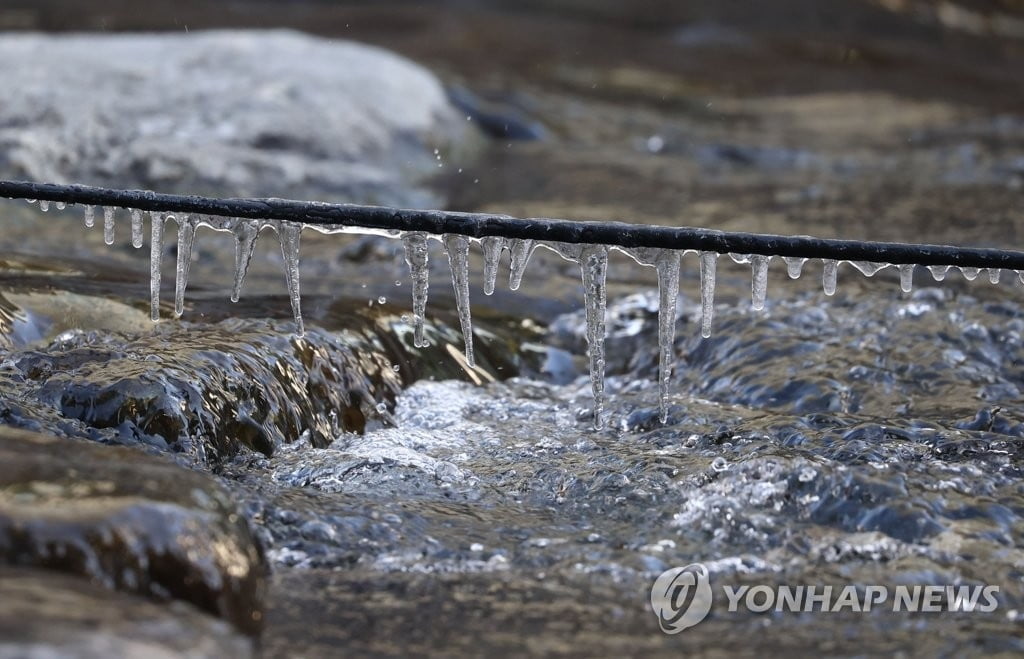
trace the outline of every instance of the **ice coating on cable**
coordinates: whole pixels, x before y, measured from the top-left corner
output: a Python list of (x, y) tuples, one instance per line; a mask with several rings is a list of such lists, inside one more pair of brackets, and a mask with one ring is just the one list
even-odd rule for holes
[(414, 340), (414, 347), (424, 347), (428, 345), (424, 335), (425, 311), (428, 294), (429, 280), (428, 258), (429, 254), (426, 234), (419, 232), (415, 232), (406, 235), (402, 238), (405, 252), (405, 259), (410, 271), (412, 285)]
[(823, 290), (826, 296), (830, 296), (834, 295), (836, 291), (837, 282), (838, 264), (837, 260), (825, 259), (823, 262)]
[[(160, 212), (150, 212), (151, 224), (150, 276), (151, 312), (151, 319), (155, 322), (159, 320), (159, 312), (163, 240), (163, 234), (165, 218)], [(169, 216), (172, 220), (174, 216)]]
[(767, 289), (767, 278), (769, 262), (771, 257), (760, 255), (755, 255), (751, 257), (752, 271), (752, 309), (761, 311), (764, 307)]
[(288, 291), (296, 326), (296, 335), (300, 337), (304, 336), (304, 325), (301, 313), (299, 267), (300, 253), (300, 242), (302, 225), (290, 222), (279, 222), (275, 227), (279, 236), (282, 254), (285, 265), (285, 272)]
[(484, 257), (484, 291), (485, 295), (492, 295), (494, 291), (500, 258), (505, 245), (505, 238), (494, 236), (483, 237), (481, 241)]
[(442, 239), (447, 254), (450, 267), (457, 309), (464, 340), (466, 361), (470, 367), (475, 366), (472, 323), (469, 296), (469, 282), (468, 261), (469, 239), (463, 235), (445, 234)]
[(714, 298), (716, 283), (716, 271), (718, 254), (714, 252), (700, 252), (701, 305), (702, 310), (701, 327), (701, 334), (704, 339), (711, 336), (714, 308)]
[(235, 262), (233, 286), (230, 300), (236, 303), (239, 299), (245, 277), (253, 255), (257, 236), (260, 228), (257, 222), (252, 221), (236, 223), (232, 232), (235, 244)]
[(114, 241), (114, 218), (115, 208), (107, 206), (103, 208), (104, 214), (104, 242), (108, 245), (112, 245)]
[(138, 209), (131, 209), (130, 213), (131, 223), (131, 237), (133, 248), (141, 248), (143, 245), (143, 226), (142, 211)]
[(195, 221), (188, 214), (177, 217), (178, 230), (177, 235), (177, 253), (175, 287), (175, 302), (174, 313), (176, 317), (180, 317), (183, 313), (184, 294), (186, 289), (190, 266), (192, 249), (196, 225)]

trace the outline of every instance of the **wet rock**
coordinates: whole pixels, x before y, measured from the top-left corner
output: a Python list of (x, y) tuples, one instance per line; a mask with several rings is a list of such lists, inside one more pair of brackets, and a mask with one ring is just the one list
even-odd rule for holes
[(0, 658), (29, 657), (100, 659), (119, 656), (152, 657), (184, 656), (198, 658), (243, 657), (252, 656), (252, 641), (234, 631), (230, 626), (182, 602), (161, 604), (142, 597), (110, 591), (81, 578), (44, 570), (0, 567)]
[(0, 541), (0, 562), (15, 566), (44, 568), (83, 576), (106, 588), (163, 600), (180, 600), (227, 620), (247, 634), (256, 634), (262, 625), (266, 568), (261, 550), (227, 494), (209, 477), (134, 450), (46, 436), (0, 426)]
[(394, 205), (431, 205), (433, 195), (411, 184), (433, 172), (433, 148), (453, 144), (470, 133), (447, 100), (441, 84), (429, 72), (396, 55), (365, 45), (321, 39), (287, 31), (245, 32), (214, 32), (154, 35), (9, 35), (0, 46), (0, 86), (7, 90), (0, 117), (0, 173), (5, 178), (149, 187), (165, 191), (230, 193), (242, 196), (315, 196)]
[(308, 432), (314, 445), (327, 445), (339, 430), (362, 432), (369, 418), (378, 418), (378, 401), (391, 400), (400, 387), (400, 375), (392, 370), (382, 352), (355, 340), (347, 340), (315, 328), (303, 338), (294, 337), (289, 323), (226, 321), (206, 328), (171, 324), (160, 326), (153, 334), (113, 343), (84, 333), (44, 350), (16, 353), (9, 358), (25, 384), (36, 386), (35, 398), (67, 419), (77, 420), (90, 429), (112, 429), (120, 441), (132, 439), (168, 448), (200, 462), (233, 454), (242, 446), (268, 454), (280, 445)]

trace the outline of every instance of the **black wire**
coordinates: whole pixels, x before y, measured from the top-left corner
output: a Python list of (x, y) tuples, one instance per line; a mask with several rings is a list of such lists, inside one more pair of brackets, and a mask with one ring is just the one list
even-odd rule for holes
[(338, 225), (388, 230), (459, 234), (477, 238), (488, 236), (546, 241), (673, 249), (886, 263), (1024, 270), (1024, 252), (999, 249), (828, 239), (609, 222), (588, 222), (538, 218), (520, 219), (500, 215), (427, 210), (415, 210), (277, 199), (226, 199), (162, 194), (149, 191), (108, 189), (77, 185), (0, 181), (0, 197), (42, 200), (75, 204), (136, 208), (142, 210), (202, 214), (235, 218), (293, 221), (314, 225)]

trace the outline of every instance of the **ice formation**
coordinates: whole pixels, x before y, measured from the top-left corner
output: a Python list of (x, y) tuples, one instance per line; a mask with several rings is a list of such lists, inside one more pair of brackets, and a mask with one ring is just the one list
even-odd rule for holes
[[(447, 253), (468, 366), (475, 365), (470, 297), (469, 255), (473, 243), (478, 242), (483, 253), (483, 293), (493, 295), (503, 254), (509, 252), (509, 288), (518, 290), (533, 252), (541, 246), (578, 265), (584, 293), (586, 333), (595, 424), (601, 424), (604, 407), (608, 245), (565, 243), (488, 236), (478, 239), (456, 234), (441, 235), (308, 224), (274, 220), (217, 217), (150, 211), (150, 275), (151, 317), (159, 320), (161, 276), (165, 226), (169, 220), (177, 225), (174, 314), (182, 316), (196, 230), (201, 226), (232, 234), (235, 246), (234, 278), (230, 299), (238, 301), (261, 229), (270, 227), (277, 233), (285, 266), (286, 281), (298, 336), (303, 333), (299, 280), (300, 240), (304, 227), (327, 233), (372, 233), (402, 240), (411, 276), (413, 345), (426, 348), (425, 320), (429, 283), (429, 239), (439, 240)], [(614, 247), (641, 264), (656, 269), (659, 295), (658, 330), (658, 372), (660, 420), (667, 421), (675, 353), (676, 310), (682, 257), (693, 250)], [(698, 253), (700, 279), (701, 337), (711, 337), (719, 253), (705, 250)], [(756, 254), (728, 254), (734, 262), (751, 266), (751, 308), (762, 311), (766, 302), (768, 273), (773, 256)], [(898, 270), (901, 291), (911, 292), (915, 265), (843, 260), (867, 277), (889, 267)], [(823, 259), (822, 283), (825, 295), (836, 293), (839, 260)], [(129, 208), (132, 245), (138, 248), (144, 244), (144, 218), (142, 210)], [(115, 207), (102, 206), (104, 242), (114, 243)], [(789, 278), (798, 278), (807, 259), (800, 257), (782, 257)], [(926, 266), (936, 281), (943, 281), (951, 265)], [(971, 267), (958, 267), (967, 281), (977, 279), (983, 270)], [(96, 207), (85, 205), (84, 222), (87, 227), (94, 227)], [(1000, 282), (1000, 268), (986, 268), (987, 278), (993, 284)], [(41, 199), (38, 207), (47, 211), (50, 202)], [(1024, 272), (1016, 271), (1018, 278), (1024, 283)]]

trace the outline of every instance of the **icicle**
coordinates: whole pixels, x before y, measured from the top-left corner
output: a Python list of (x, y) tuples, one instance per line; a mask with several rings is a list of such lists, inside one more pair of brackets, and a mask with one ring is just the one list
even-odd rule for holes
[(473, 335), (469, 291), (469, 278), (468, 261), (469, 239), (463, 235), (447, 234), (442, 238), (448, 257), (461, 329), (464, 339), (466, 361), (470, 367), (475, 366), (475, 361), (473, 347)]
[(57, 201), (59, 202), (55, 202), (55, 208), (58, 210), (64, 210), (66, 207), (66, 203), (62, 201)]
[(680, 265), (680, 256), (678, 252), (665, 250), (663, 256), (656, 261), (659, 290), (659, 397), (660, 419), (663, 424), (668, 421), (668, 403), (669, 387), (675, 355), (674, 350), (676, 305), (679, 287)]
[(994, 285), (999, 283), (1000, 279), (1000, 269), (996, 268), (988, 268), (987, 270), (988, 276), (990, 283)]
[[(161, 277), (163, 241), (164, 225), (165, 219), (159, 212), (151, 212), (151, 249), (150, 253), (151, 277), (150, 285), (151, 301), (151, 319), (155, 322), (159, 320), (159, 312)], [(172, 220), (174, 216), (169, 216)]]
[(807, 259), (798, 257), (782, 257), (787, 267), (787, 273), (790, 279), (798, 279), (801, 274), (802, 268)]
[(761, 311), (764, 307), (767, 289), (767, 278), (769, 262), (771, 257), (760, 255), (754, 255), (751, 260), (752, 266), (752, 309)]
[(254, 252), (255, 244), (259, 231), (259, 225), (255, 222), (243, 222), (233, 234), (235, 241), (235, 259), (234, 282), (231, 297), (231, 302), (237, 302), (240, 297), (241, 289)]
[(716, 281), (717, 252), (700, 252), (700, 261), (701, 293), (702, 309), (701, 336), (708, 339), (711, 335), (714, 307), (714, 297)]
[(84, 223), (87, 228), (93, 228), (95, 221), (95, 210), (94, 206), (90, 205), (86, 205), (84, 208)]
[(901, 264), (899, 267), (900, 282), (901, 290), (905, 293), (911, 292), (915, 265), (911, 264)]
[(131, 228), (132, 244), (134, 248), (141, 248), (143, 245), (143, 223), (142, 212), (138, 209), (131, 209)]
[(414, 336), (413, 342), (415, 347), (425, 347), (429, 345), (424, 336), (425, 310), (428, 295), (429, 277), (428, 260), (429, 254), (426, 233), (410, 233), (402, 238), (405, 251), (405, 259), (410, 269), (412, 284)]
[(277, 231), (279, 236), (283, 258), (285, 263), (285, 271), (288, 290), (296, 326), (296, 335), (300, 337), (304, 336), (304, 326), (301, 311), (300, 300), (299, 253), (302, 225), (290, 222), (283, 222), (277, 225)]
[(960, 270), (965, 279), (972, 281), (976, 279), (980, 273), (980, 268), (964, 267), (959, 267)]
[(584, 292), (591, 385), (594, 399), (594, 421), (596, 427), (601, 427), (604, 401), (605, 354), (604, 350), (606, 305), (607, 247), (603, 245), (587, 245), (582, 248), (579, 260), (581, 270)]
[(509, 285), (511, 290), (518, 290), (528, 262), (536, 245), (534, 240), (512, 239), (509, 241), (510, 249), (510, 281)]
[(823, 288), (825, 295), (830, 296), (834, 295), (836, 291), (838, 266), (838, 261), (830, 259), (825, 259), (823, 269)]
[(935, 265), (931, 266), (927, 266), (932, 275), (935, 281), (943, 281), (950, 267), (951, 266), (940, 266)]
[(184, 295), (187, 284), (191, 260), (191, 254), (195, 231), (195, 223), (187, 214), (177, 219), (178, 229), (175, 292), (175, 306), (174, 313), (177, 318), (183, 314), (183, 307)]
[(502, 252), (505, 245), (505, 239), (501, 237), (490, 236), (482, 239), (482, 245), (484, 256), (484, 291), (485, 295), (492, 295), (494, 291), (499, 263)]
[(115, 209), (112, 207), (104, 207), (104, 241), (108, 246), (114, 243), (114, 219)]
[(47, 212), (49, 209), (50, 202), (47, 200), (40, 200), (39, 202), (39, 206), (42, 212)]
[(1018, 270), (1014, 272), (1016, 272), (1017, 277), (1020, 282), (1020, 283), (1024, 284), (1024, 271)]

